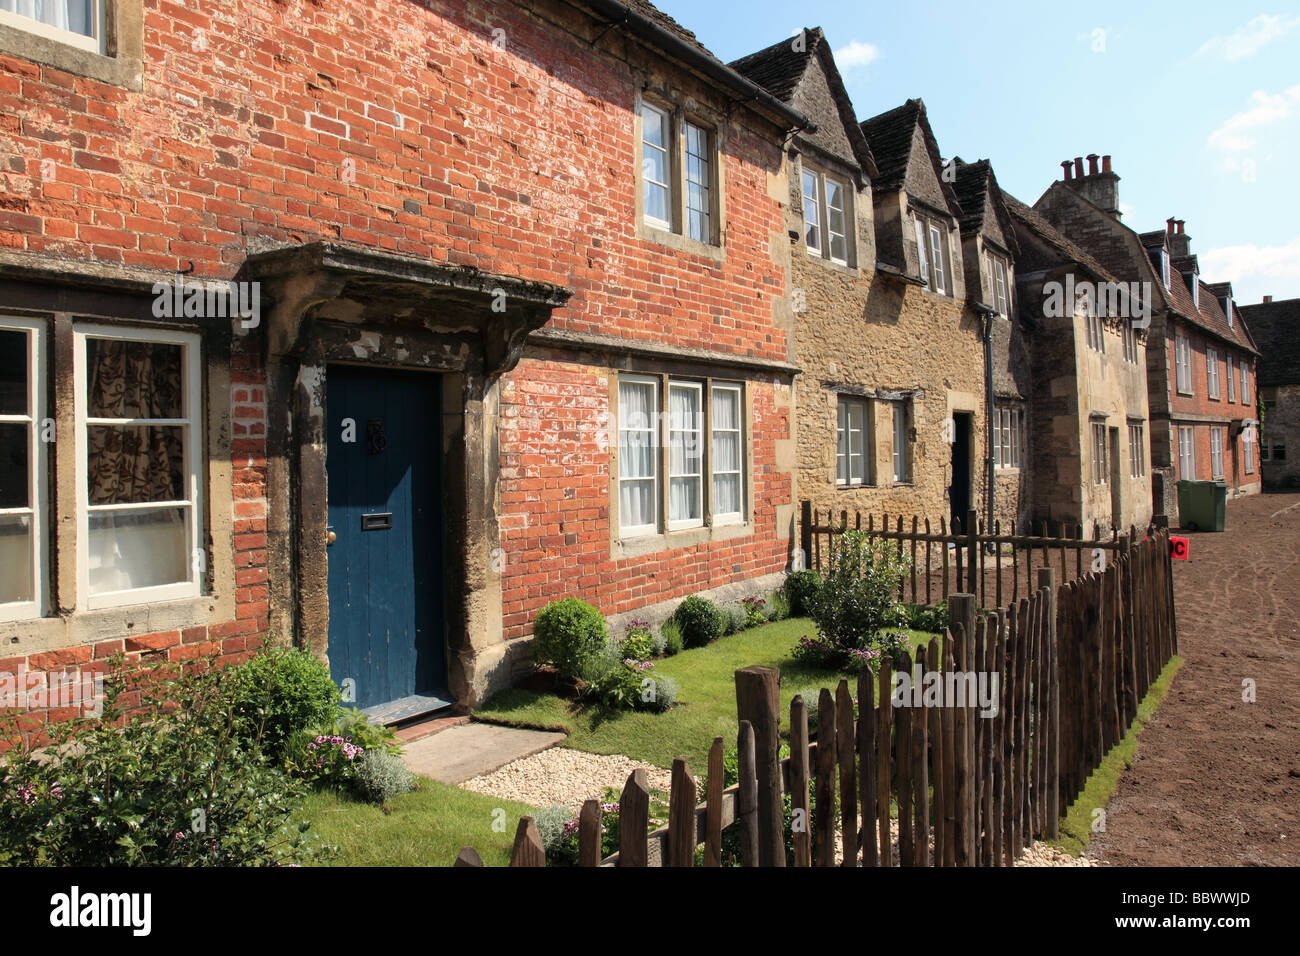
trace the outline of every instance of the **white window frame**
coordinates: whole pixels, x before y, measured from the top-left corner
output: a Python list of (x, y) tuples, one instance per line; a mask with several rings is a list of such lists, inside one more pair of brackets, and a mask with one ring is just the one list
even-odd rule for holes
[(1170, 257), (1168, 251), (1162, 248), (1159, 252), (1161, 281), (1166, 291), (1171, 291), (1171, 268)]
[(1227, 353), (1225, 357), (1226, 359), (1226, 371), (1227, 401), (1231, 403), (1236, 401), (1236, 370), (1234, 366), (1234, 360), (1231, 353)]
[(995, 405), (993, 416), (993, 456), (996, 469), (1018, 469), (1022, 467), (1024, 448), (1024, 409), (1019, 407)]
[[(624, 538), (657, 533), (662, 494), (660, 470), (661, 449), (660, 432), (660, 379), (654, 376), (620, 375), (617, 383), (620, 399), (618, 422), (619, 473), (618, 478), (619, 503), (621, 504), (621, 491), (624, 481), (642, 483), (649, 481), (652, 486), (652, 510), (650, 523), (636, 526), (624, 526), (620, 519), (619, 534)], [(623, 474), (622, 459), (622, 436), (624, 432), (648, 433), (650, 437), (652, 475), (628, 477)], [(652, 399), (650, 407), (650, 421), (643, 427), (627, 428), (627, 415), (622, 407), (621, 389), (624, 384), (633, 385), (648, 385), (652, 390)]]
[(911, 483), (911, 463), (908, 444), (908, 427), (909, 403), (905, 400), (896, 400), (891, 402), (893, 417), (893, 479), (895, 484)]
[(31, 17), (5, 10), (0, 10), (0, 24), (23, 30), (36, 35), (98, 54), (104, 54), (105, 46), (107, 12), (109, 0), (93, 0), (92, 21), (95, 26), (95, 34), (89, 37), (70, 30), (46, 24)]
[[(841, 178), (805, 165), (802, 169), (801, 182), (804, 210), (804, 234), (806, 247), (809, 254), (845, 266), (849, 266), (853, 253), (851, 230), (853, 222), (853, 200), (849, 183)], [(834, 232), (831, 222), (830, 185), (838, 186), (843, 200), (843, 207), (840, 211), (843, 222), (843, 232)], [(810, 224), (817, 229), (818, 240), (815, 245), (806, 241)], [(834, 255), (834, 242), (837, 237), (843, 243), (844, 257)], [(815, 221), (810, 223), (809, 217), (810, 205)], [(808, 195), (810, 179), (814, 194)]]
[(1243, 438), (1242, 442), (1243, 456), (1243, 470), (1245, 474), (1253, 474), (1255, 470), (1254, 455), (1254, 447), (1256, 443), (1253, 441), (1248, 441)]
[[(870, 487), (872, 483), (872, 471), (870, 429), (869, 425), (872, 409), (872, 402), (864, 397), (840, 393), (837, 397), (836, 413), (837, 417), (837, 467), (836, 478), (838, 487)], [(861, 473), (855, 476), (852, 465), (854, 454), (851, 410), (854, 406), (861, 410), (861, 426), (856, 432), (860, 437), (860, 449)], [(844, 468), (842, 474), (839, 465), (844, 461)], [(844, 436), (842, 453), (840, 435)]]
[(1244, 360), (1239, 363), (1240, 389), (1240, 401), (1242, 405), (1250, 405), (1249, 394), (1249, 370)]
[(1218, 426), (1213, 426), (1210, 430), (1211, 479), (1218, 480), (1224, 477), (1223, 463), (1224, 455), (1224, 444), (1223, 437), (1224, 429)]
[[(704, 476), (712, 462), (707, 462), (704, 441), (708, 431), (705, 419), (703, 381), (670, 379), (668, 383), (666, 412), (664, 426), (666, 434), (667, 464), (665, 471), (667, 483), (669, 507), (667, 526), (670, 531), (703, 526), (706, 507), (706, 491), (704, 485)], [(675, 519), (671, 518), (671, 496), (674, 481), (693, 479), (698, 485), (699, 516)], [(699, 451), (698, 457), (699, 471), (694, 473), (674, 473), (672, 466), (672, 441), (674, 432), (686, 435), (694, 435)], [(671, 416), (673, 391), (686, 391), (695, 393), (697, 421), (694, 428), (674, 428)]]
[(931, 265), (934, 282), (933, 288), (936, 293), (943, 295), (948, 294), (945, 266), (944, 244), (946, 239), (947, 228), (932, 220), (927, 222), (929, 236), (931, 256)]
[[(743, 387), (737, 383), (720, 382), (712, 384), (710, 390), (708, 424), (708, 469), (712, 488), (712, 480), (721, 475), (725, 476), (735, 474), (738, 482), (738, 512), (712, 512), (714, 525), (738, 524), (744, 521), (746, 502), (745, 472), (746, 454), (744, 438), (745, 412)], [(712, 394), (722, 391), (735, 392), (737, 411), (737, 425), (735, 429), (719, 429), (713, 421), (712, 408)], [(736, 471), (719, 471), (716, 467), (715, 456), (713, 452), (713, 438), (719, 432), (736, 434), (738, 451)], [(711, 489), (709, 501), (711, 507), (716, 501), (716, 495)]]
[[(673, 114), (668, 110), (648, 100), (643, 100), (640, 105), (639, 117), (641, 122), (640, 137), (640, 152), (642, 187), (642, 217), (647, 224), (668, 231), (673, 229), (672, 219), (676, 205), (675, 166), (673, 159)], [(645, 191), (647, 183), (663, 188), (666, 193), (667, 220), (652, 215), (646, 210)], [(647, 174), (647, 165), (645, 159), (647, 148), (663, 153), (664, 168), (668, 181), (662, 182), (650, 178)], [(645, 111), (650, 111), (657, 115), (665, 142), (662, 147), (646, 142)]]
[(1221, 400), (1218, 371), (1218, 354), (1216, 348), (1207, 345), (1206, 352), (1207, 382), (1207, 396), (1213, 400)]
[(46, 324), (41, 321), (0, 315), (0, 329), (27, 333), (27, 406), (29, 415), (0, 415), (0, 423), (28, 425), (28, 455), (29, 507), (0, 510), (0, 516), (28, 516), (30, 520), (32, 545), (30, 559), (33, 586), (31, 600), (0, 604), (0, 621), (24, 620), (44, 616), (48, 601), (48, 581), (49, 539), (47, 521), (48, 443), (41, 440), (40, 432), (46, 417)]
[[(202, 552), (204, 504), (202, 475), (204, 430), (202, 384), (201, 337), (198, 333), (86, 324), (74, 327), (74, 406), (76, 469), (78, 608), (90, 610), (194, 598), (201, 595), (203, 577), (193, 558)], [(99, 513), (156, 510), (164, 508), (188, 509), (189, 580), (181, 582), (91, 595), (89, 583), (89, 520), (91, 509)], [(189, 493), (188, 500), (119, 505), (88, 505), (88, 427), (94, 425), (128, 426), (142, 424), (182, 427), (184, 438), (184, 474)], [(185, 379), (183, 418), (162, 420), (87, 418), (87, 347), (90, 338), (178, 345), (184, 347), (183, 364)]]
[(1179, 448), (1179, 479), (1186, 480), (1194, 480), (1196, 475), (1195, 462), (1195, 438), (1193, 426), (1178, 426)]
[(1189, 395), (1193, 394), (1193, 388), (1190, 367), (1190, 343), (1187, 336), (1180, 332), (1175, 334), (1176, 389), (1179, 393)]
[[(705, 244), (713, 244), (713, 175), (714, 161), (713, 132), (710, 128), (687, 119), (682, 122), (683, 166), (682, 172), (684, 215), (683, 231), (687, 238)], [(690, 177), (690, 159), (694, 155), (704, 166), (705, 182), (694, 183)], [(705, 203), (704, 209), (695, 209), (691, 203), (691, 185), (699, 187), (703, 192)], [(691, 216), (692, 212), (699, 213), (704, 227), (704, 236), (692, 235)], [(703, 144), (705, 155), (691, 153), (691, 131), (697, 132)]]
[(921, 281), (928, 287), (929, 283), (929, 256), (926, 237), (926, 226), (923, 219), (918, 216), (914, 218), (914, 227), (918, 249), (918, 257)]
[(1008, 268), (1001, 258), (996, 258), (995, 263), (997, 271), (997, 307), (1000, 315), (1009, 316), (1010, 302)]
[(1092, 468), (1094, 484), (1109, 484), (1109, 462), (1108, 429), (1104, 421), (1090, 421), (1092, 436)]
[(1130, 465), (1130, 477), (1135, 478), (1143, 477), (1146, 472), (1145, 428), (1143, 424), (1130, 422), (1128, 426), (1129, 453)]
[(1199, 312), (1199, 280), (1196, 273), (1190, 273), (1191, 279), (1191, 289), (1194, 308), (1196, 308)]

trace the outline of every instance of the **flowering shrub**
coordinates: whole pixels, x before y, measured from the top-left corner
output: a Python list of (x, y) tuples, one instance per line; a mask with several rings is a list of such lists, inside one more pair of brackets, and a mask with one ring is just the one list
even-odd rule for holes
[(767, 601), (760, 597), (753, 596), (744, 598), (742, 602), (745, 614), (744, 627), (749, 628), (766, 623), (767, 619), (765, 609)]
[(629, 626), (620, 648), (624, 657), (642, 661), (649, 659), (654, 654), (655, 644), (653, 631), (647, 622), (633, 621)]
[[(563, 867), (576, 867), (579, 861), (579, 834), (580, 816), (571, 814), (566, 807), (557, 806), (539, 814), (536, 818), (548, 866)], [(604, 792), (604, 801), (600, 805), (601, 845), (600, 858), (603, 859), (619, 851), (619, 805), (615, 791), (607, 787)]]

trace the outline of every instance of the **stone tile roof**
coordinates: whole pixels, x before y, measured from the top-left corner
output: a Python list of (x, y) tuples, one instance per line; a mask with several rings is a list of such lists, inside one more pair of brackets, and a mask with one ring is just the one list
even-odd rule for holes
[(828, 42), (821, 27), (804, 28), (803, 49), (797, 49), (793, 38), (786, 38), (763, 49), (731, 62), (728, 66), (790, 107), (803, 111), (807, 109), (804, 103), (795, 104), (796, 93), (814, 55), (822, 65), (838, 117), (855, 156), (846, 158), (856, 162), (870, 177), (877, 173), (875, 158), (856, 120), (854, 108), (845, 88)]
[(1300, 385), (1300, 298), (1239, 306), (1238, 311), (1258, 347), (1261, 356), (1258, 366), (1258, 386), (1265, 387)]
[(953, 161), (957, 167), (955, 181), (953, 185), (962, 214), (959, 218), (962, 233), (977, 232), (983, 223), (985, 208), (988, 197), (988, 183), (992, 165), (986, 158), (972, 163), (963, 163), (958, 156)]
[(1139, 234), (1139, 238), (1145, 248), (1152, 248), (1165, 245), (1166, 230), (1154, 230), (1156, 231), (1146, 232)]
[(716, 56), (701, 43), (693, 32), (685, 28), (669, 15), (660, 10), (647, 0), (620, 0), (626, 7), (693, 46), (702, 53), (713, 59), (718, 60)]
[(1083, 266), (1103, 281), (1114, 282), (1118, 281), (1112, 273), (1097, 259), (1054, 227), (1049, 221), (1031, 207), (1011, 195), (1004, 190), (1000, 190), (1003, 203), (1009, 214), (1035, 234), (1044, 242), (1053, 247), (1066, 258)]
[(872, 117), (862, 122), (861, 126), (876, 162), (878, 172), (873, 184), (878, 190), (892, 191), (902, 188), (906, 176), (915, 126), (921, 114), (922, 105), (920, 99), (910, 99), (900, 106)]

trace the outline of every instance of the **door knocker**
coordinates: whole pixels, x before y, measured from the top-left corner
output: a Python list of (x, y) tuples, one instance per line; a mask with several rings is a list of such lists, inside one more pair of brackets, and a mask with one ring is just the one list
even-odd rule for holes
[(367, 422), (366, 430), (368, 442), (369, 454), (374, 455), (382, 454), (386, 450), (387, 442), (383, 421), (379, 419), (373, 419)]

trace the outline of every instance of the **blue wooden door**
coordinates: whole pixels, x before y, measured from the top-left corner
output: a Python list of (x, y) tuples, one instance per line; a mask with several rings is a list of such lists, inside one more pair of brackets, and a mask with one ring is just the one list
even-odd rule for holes
[(356, 705), (391, 721), (448, 705), (443, 598), (442, 526), (444, 513), (441, 476), (439, 376), (331, 365), (327, 374), (327, 427), (328, 521), (333, 537), (328, 547), (329, 651), (332, 678), (343, 687), (350, 679)]

